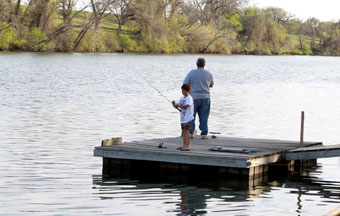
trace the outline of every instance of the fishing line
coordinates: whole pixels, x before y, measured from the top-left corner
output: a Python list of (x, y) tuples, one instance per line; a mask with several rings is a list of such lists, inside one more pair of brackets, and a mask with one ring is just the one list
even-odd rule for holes
[[(164, 98), (170, 103), (172, 104), (172, 102), (163, 94), (162, 93), (161, 91), (160, 91), (155, 87), (147, 80), (142, 76), (139, 74), (137, 75), (139, 76), (154, 89)], [(178, 107), (175, 107), (180, 113), (181, 111)]]

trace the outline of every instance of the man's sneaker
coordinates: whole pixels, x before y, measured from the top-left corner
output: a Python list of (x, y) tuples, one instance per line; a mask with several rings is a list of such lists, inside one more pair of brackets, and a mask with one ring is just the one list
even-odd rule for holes
[(206, 135), (201, 135), (201, 139), (208, 139), (208, 136)]
[(194, 139), (194, 135), (192, 134), (190, 134), (190, 139)]

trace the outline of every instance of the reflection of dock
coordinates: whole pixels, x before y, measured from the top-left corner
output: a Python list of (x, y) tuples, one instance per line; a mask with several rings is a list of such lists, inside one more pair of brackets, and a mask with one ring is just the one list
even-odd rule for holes
[[(146, 176), (136, 175), (138, 176), (122, 175), (124, 176), (119, 175), (107, 176), (93, 176), (93, 183), (94, 187), (103, 186), (98, 188), (103, 190), (102, 199), (109, 199), (110, 195), (115, 195), (108, 193), (111, 186), (114, 191), (119, 190), (117, 191), (124, 190), (146, 190), (155, 188), (166, 189), (166, 190), (172, 188), (178, 190), (183, 194), (189, 194), (193, 193), (195, 197), (205, 202), (207, 197), (210, 198), (222, 198), (230, 202), (241, 202), (245, 201), (249, 198), (255, 198), (262, 194), (271, 190), (271, 187), (280, 186), (281, 182), (270, 182), (270, 185), (267, 185), (268, 180), (261, 181), (260, 184), (250, 186), (248, 181), (244, 179), (204, 179), (204, 180), (197, 178), (181, 178), (177, 176), (170, 177), (166, 176), (150, 175)], [(120, 188), (119, 185), (124, 185), (125, 187)]]
[[(202, 140), (197, 138), (191, 140), (191, 152), (182, 152), (175, 149), (183, 144), (181, 137), (175, 138), (156, 139), (132, 142), (128, 142), (118, 145), (96, 147), (94, 151), (94, 156), (103, 157), (103, 170), (122, 169), (128, 170), (133, 167), (144, 166), (146, 169), (151, 168), (156, 172), (158, 170), (165, 171), (176, 170), (182, 173), (191, 173), (195, 171), (199, 172), (206, 167), (209, 171), (214, 170), (220, 174), (229, 176), (231, 174), (241, 176), (257, 176), (268, 172), (268, 166), (277, 163), (286, 164), (288, 168), (292, 167), (288, 165), (296, 164), (293, 160), (304, 160), (304, 154), (308, 160), (323, 157), (340, 155), (340, 145), (333, 148), (327, 147), (326, 154), (324, 150), (321, 142), (305, 142), (306, 151), (299, 149), (301, 143), (292, 141), (261, 139), (218, 137), (215, 139)], [(218, 147), (223, 151), (211, 151), (208, 149)], [(168, 148), (158, 148), (159, 143), (163, 143)], [(329, 151), (336, 152), (329, 155)], [(314, 151), (311, 157), (310, 151)]]
[[(258, 182), (250, 182), (246, 179), (242, 178), (218, 178), (208, 175), (189, 176), (177, 175), (160, 175), (151, 169), (145, 170), (141, 169), (131, 173), (127, 173), (123, 170), (112, 175), (93, 175), (93, 188), (97, 189), (99, 198), (104, 200), (113, 199), (117, 203), (126, 198), (139, 197), (140, 199), (134, 199), (134, 205), (148, 205), (148, 200), (152, 201), (157, 197), (162, 197), (163, 202), (169, 205), (166, 212), (180, 212), (184, 215), (195, 215), (202, 214), (207, 210), (210, 199), (219, 200), (221, 209), (216, 209), (216, 212), (235, 210), (240, 215), (244, 214), (245, 205), (253, 206), (252, 198), (274, 196), (278, 188), (282, 188), (293, 199), (289, 203), (289, 209), (295, 208), (297, 212), (303, 212), (307, 215), (316, 215), (310, 207), (310, 200), (316, 200), (323, 198), (326, 206), (330, 199), (337, 203), (339, 196), (339, 182), (325, 181), (310, 173), (319, 173), (318, 166), (314, 166), (294, 172), (283, 172), (283, 170), (278, 171), (277, 168), (282, 166), (273, 166), (277, 173), (269, 171), (269, 175), (257, 178)], [(326, 213), (328, 207), (324, 207), (320, 212)], [(173, 199), (169, 201), (171, 198), (163, 199), (170, 194)], [(327, 216), (339, 216), (336, 214), (327, 214)], [(252, 216), (252, 211), (247, 213)]]

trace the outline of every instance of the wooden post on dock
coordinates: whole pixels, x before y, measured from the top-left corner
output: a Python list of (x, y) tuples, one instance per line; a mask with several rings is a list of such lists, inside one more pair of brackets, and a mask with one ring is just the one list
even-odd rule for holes
[(301, 149), (303, 147), (304, 137), (304, 121), (305, 117), (304, 112), (303, 110), (301, 113), (301, 123), (300, 138), (300, 145)]

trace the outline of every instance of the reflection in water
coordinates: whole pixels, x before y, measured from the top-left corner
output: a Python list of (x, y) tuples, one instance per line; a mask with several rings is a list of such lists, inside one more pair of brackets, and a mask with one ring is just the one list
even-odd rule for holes
[[(135, 202), (135, 205), (154, 205), (155, 202), (161, 202), (161, 204), (167, 206), (167, 212), (172, 212), (178, 215), (202, 215), (211, 212), (217, 212), (242, 211), (245, 205), (252, 205), (250, 204), (239, 204), (245, 202), (249, 193), (249, 189), (246, 185), (246, 181), (240, 184), (237, 180), (233, 183), (221, 181), (186, 181), (184, 182), (178, 178), (166, 179), (161, 180), (156, 178), (142, 179), (125, 179), (97, 176), (93, 176), (93, 179), (95, 187), (98, 191), (98, 195), (103, 199), (119, 199), (116, 192), (117, 188), (122, 192), (118, 194), (130, 194)], [(221, 205), (226, 204), (225, 208), (217, 210), (209, 209), (208, 204), (210, 201)], [(239, 185), (232, 188), (229, 185)], [(254, 191), (250, 193), (254, 196)], [(129, 196), (128, 195), (124, 195), (123, 197)]]
[[(121, 176), (110, 176), (94, 175), (93, 178), (94, 189), (98, 192), (94, 194), (102, 199), (111, 199), (115, 202), (120, 202), (119, 199), (126, 199), (129, 197), (134, 200), (136, 206), (150, 206), (160, 202), (167, 207), (165, 212), (172, 212), (178, 215), (205, 215), (210, 213), (213, 215), (219, 214), (224, 215), (263, 215), (262, 205), (266, 206), (266, 212), (271, 212), (271, 215), (318, 215), (317, 211), (308, 208), (308, 202), (314, 201), (313, 196), (318, 200), (329, 200), (325, 202), (340, 203), (340, 186), (339, 182), (334, 182), (324, 181), (316, 177), (311, 177), (310, 173), (320, 172), (320, 167), (315, 166), (303, 170), (303, 172), (294, 172), (269, 175), (256, 180), (256, 181), (245, 179), (216, 179), (208, 177), (201, 179), (194, 177), (173, 176), (145, 175)], [(284, 203), (276, 202), (282, 197), (273, 197), (278, 190), (278, 188), (282, 188), (289, 193), (291, 198), (296, 200), (296, 206), (290, 206), (290, 210), (286, 208)], [(266, 201), (259, 206), (258, 200), (265, 199)], [(318, 203), (320, 207), (326, 204)]]

